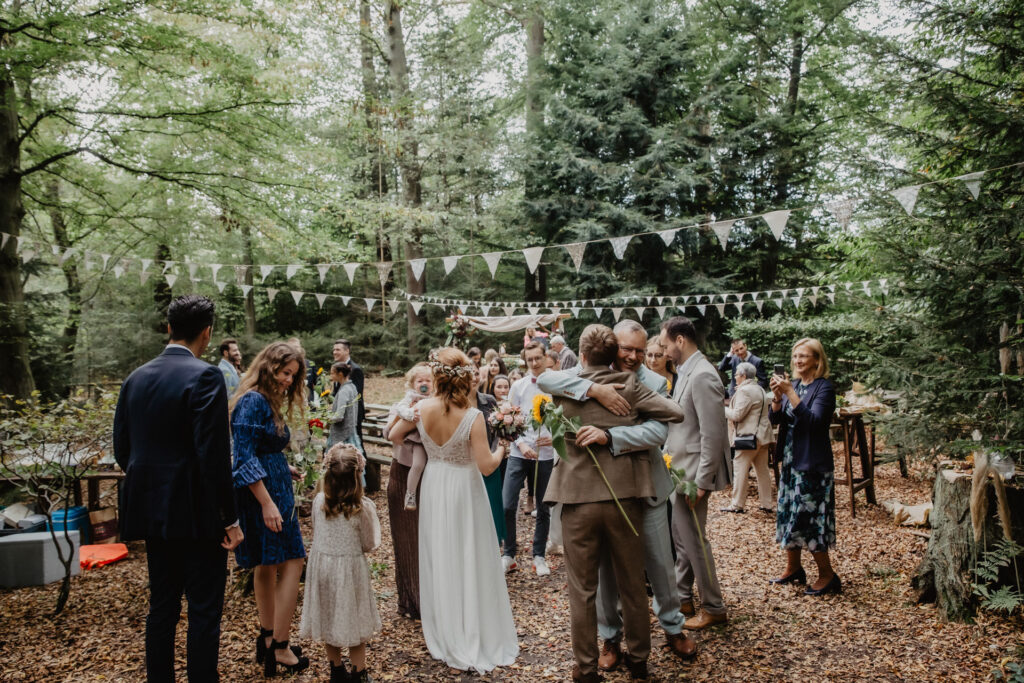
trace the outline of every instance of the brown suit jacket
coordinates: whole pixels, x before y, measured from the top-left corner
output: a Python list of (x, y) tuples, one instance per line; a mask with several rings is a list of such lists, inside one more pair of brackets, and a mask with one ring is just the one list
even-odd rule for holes
[[(628, 416), (617, 416), (606, 410), (599, 402), (592, 400), (582, 402), (567, 398), (555, 398), (567, 417), (579, 416), (583, 425), (593, 425), (605, 429), (617, 426), (629, 426), (648, 419), (677, 423), (683, 419), (683, 409), (675, 402), (661, 396), (648, 388), (631, 372), (618, 372), (605, 367), (588, 366), (580, 373), (580, 377), (602, 384), (621, 383), (626, 387), (619, 392), (632, 406)], [(567, 435), (567, 460), (557, 461), (545, 494), (544, 502), (576, 504), (611, 500), (612, 497), (586, 449), (577, 447), (573, 438)], [(594, 444), (590, 447), (618, 498), (653, 497), (655, 493), (650, 474), (650, 460), (646, 449), (630, 454), (612, 455), (607, 446)]]

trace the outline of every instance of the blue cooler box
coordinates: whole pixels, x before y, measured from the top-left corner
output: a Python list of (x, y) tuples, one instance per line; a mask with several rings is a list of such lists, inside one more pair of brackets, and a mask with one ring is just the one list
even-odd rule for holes
[(89, 544), (90, 540), (91, 525), (88, 511), (85, 506), (76, 506), (76, 507), (54, 511), (51, 516), (52, 520), (53, 529), (59, 532), (67, 529), (72, 530), (76, 530), (80, 532), (81, 543), (84, 545)]

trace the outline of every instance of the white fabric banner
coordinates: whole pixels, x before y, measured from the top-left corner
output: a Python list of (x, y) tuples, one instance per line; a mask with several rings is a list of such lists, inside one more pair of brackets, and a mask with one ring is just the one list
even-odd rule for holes
[(228, 282), (224, 281), (215, 281), (215, 285), (217, 286), (219, 292), (223, 293), (224, 290)]
[(491, 305), (484, 304), (480, 304), (479, 307), (484, 317), (488, 316), (492, 307)]
[[(320, 283), (323, 284), (328, 273), (330, 269), (330, 264), (318, 264), (317, 267)], [(322, 309), (322, 302), (321, 307)]]
[(880, 278), (879, 281), (879, 287), (883, 294), (883, 295), (887, 295), (888, 291), (887, 278)]
[(397, 313), (400, 302), (394, 299), (390, 299), (386, 301), (391, 310), (392, 314)]
[(723, 251), (726, 250), (728, 238), (735, 220), (717, 221), (711, 225), (712, 229), (718, 238), (722, 247)]
[(564, 247), (569, 254), (572, 260), (576, 270), (578, 272), (582, 264), (586, 243), (582, 242), (578, 243), (575, 243), (564, 245)]
[(344, 295), (340, 297), (344, 306), (348, 306), (350, 301), (352, 297)]
[(614, 307), (611, 309), (615, 322), (618, 322), (624, 309), (621, 307)]
[(725, 311), (725, 306), (727, 306), (723, 303), (717, 303), (719, 304), (715, 304), (715, 306), (719, 314), (719, 315), (724, 317)]
[(354, 277), (357, 270), (361, 264), (359, 263), (344, 263), (343, 268), (345, 271), (351, 284), (355, 283), (354, 282)]
[(704, 317), (706, 310), (706, 305), (701, 304), (703, 305), (697, 305), (696, 307), (698, 310), (700, 315)]
[(966, 187), (972, 196), (974, 200), (977, 200), (980, 194), (981, 184), (980, 180), (985, 171), (973, 173), (967, 174), (959, 177), (964, 181)]
[(468, 323), (479, 329), (489, 332), (499, 333), (506, 332), (513, 332), (540, 325), (547, 326), (552, 325), (559, 317), (558, 313), (550, 314), (528, 315), (512, 315), (501, 317), (464, 316)]
[(497, 267), (503, 252), (491, 252), (489, 253), (481, 254), (481, 256), (485, 261), (489, 269), (492, 279), (495, 277)]
[(627, 235), (625, 236), (613, 237), (608, 240), (612, 247), (615, 255), (618, 260), (622, 260), (624, 256), (625, 251), (633, 237), (632, 235)]
[(327, 294), (320, 293), (316, 293), (315, 296), (318, 303), (319, 308), (322, 309), (324, 302), (327, 298)]
[(243, 297), (248, 297), (253, 287), (252, 285), (242, 284), (240, 287), (243, 293)]
[(504, 306), (503, 309), (508, 317), (512, 317), (514, 314), (517, 308), (516, 306)]
[(669, 230), (660, 231), (659, 235), (662, 239), (666, 247), (670, 247), (676, 236), (680, 229), (669, 229)]
[(453, 256), (447, 256), (443, 257), (442, 262), (443, 260), (444, 271), (446, 276), (450, 274), (457, 264), (460, 258), (457, 254)]
[(169, 273), (164, 276), (166, 283), (169, 288), (173, 288), (178, 276), (172, 273)]
[[(212, 278), (215, 282), (219, 271), (222, 267), (222, 264), (211, 264), (210, 266), (212, 274)], [(148, 267), (147, 264), (143, 263), (143, 268)]]
[(522, 250), (526, 263), (531, 274), (535, 273), (545, 248), (541, 246), (527, 248)]
[(764, 214), (762, 217), (768, 225), (772, 233), (777, 240), (781, 239), (784, 230), (791, 212), (790, 210), (779, 210)]
[(378, 262), (374, 264), (378, 273), (380, 285), (384, 287), (391, 272), (393, 267), (393, 262)]
[(294, 291), (294, 290), (290, 292), (295, 304), (298, 305), (305, 292), (299, 291)]
[(423, 301), (413, 300), (409, 302), (415, 315), (418, 315), (423, 305)]
[(364, 301), (367, 308), (367, 312), (371, 312), (373, 308), (377, 301), (377, 299), (373, 298), (364, 298)]
[(297, 264), (291, 264), (286, 267), (286, 279), (289, 280), (299, 271), (302, 266)]
[(853, 211), (858, 201), (854, 199), (845, 199), (827, 203), (825, 206), (842, 229), (847, 229), (852, 219)]
[(412, 273), (415, 280), (419, 281), (422, 277), (426, 264), (426, 259), (422, 258), (417, 258), (411, 260), (408, 262)]
[[(162, 270), (160, 274), (165, 274), (175, 265), (176, 261), (164, 261)], [(100, 255), (104, 257), (103, 260), (103, 269), (106, 270), (107, 261), (110, 257), (110, 255)]]
[(279, 289), (273, 288), (267, 288), (266, 291), (268, 297), (268, 301), (272, 303), (279, 291)]
[(273, 271), (274, 267), (273, 265), (261, 265), (259, 269), (261, 277), (261, 283), (264, 283), (269, 274)]
[(125, 271), (125, 267), (120, 263), (116, 264), (113, 269), (116, 278), (120, 278), (122, 274), (123, 275)]
[(655, 308), (657, 315), (659, 319), (664, 319), (667, 308), (666, 306), (659, 306)]
[(755, 300), (755, 304), (759, 313), (763, 311), (764, 300)]
[(600, 307), (598, 307), (593, 309), (596, 318), (600, 319), (604, 309)]
[(891, 192), (892, 196), (897, 200), (904, 209), (908, 215), (912, 215), (915, 207), (921, 185), (914, 185), (899, 188)]

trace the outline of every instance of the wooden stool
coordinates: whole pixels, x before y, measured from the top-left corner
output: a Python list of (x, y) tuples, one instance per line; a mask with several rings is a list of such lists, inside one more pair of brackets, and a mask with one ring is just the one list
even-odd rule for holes
[[(877, 504), (874, 486), (874, 466), (875, 448), (874, 429), (870, 429), (870, 439), (868, 435), (868, 429), (865, 425), (862, 412), (842, 408), (837, 420), (842, 430), (844, 447), (845, 477), (835, 479), (835, 484), (849, 485), (849, 496), (851, 516), (855, 518), (855, 493), (865, 489), (867, 504)], [(854, 454), (860, 460), (861, 476), (855, 477), (852, 469)]]

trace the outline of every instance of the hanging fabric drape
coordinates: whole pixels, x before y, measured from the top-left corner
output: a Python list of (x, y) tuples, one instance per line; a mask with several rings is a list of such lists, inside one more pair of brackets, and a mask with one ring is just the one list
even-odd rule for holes
[(487, 317), (479, 316), (463, 316), (463, 318), (476, 328), (489, 332), (513, 332), (540, 325), (549, 326), (563, 316), (554, 312), (550, 314), (501, 316), (493, 316)]

